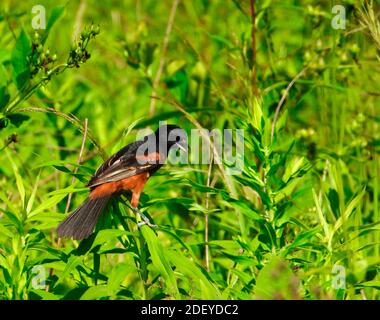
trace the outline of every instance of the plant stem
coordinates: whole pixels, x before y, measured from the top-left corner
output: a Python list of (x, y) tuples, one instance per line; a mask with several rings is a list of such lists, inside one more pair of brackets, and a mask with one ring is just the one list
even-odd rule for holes
[(271, 142), (273, 142), (275, 128), (281, 108), (283, 105), (287, 96), (288, 96), (290, 90), (298, 79), (302, 76), (308, 67), (309, 66), (306, 66), (296, 75), (288, 85), (277, 106), (275, 112), (274, 118), (272, 123), (271, 134)]
[[(209, 243), (208, 245), (209, 239), (209, 216), (208, 212), (206, 212), (205, 217), (205, 261), (206, 269), (209, 273), (210, 269), (210, 264), (209, 247)], [(207, 187), (210, 187), (211, 178), (211, 174), (213, 161), (213, 151), (210, 155), (210, 160), (207, 177)], [(206, 194), (205, 207), (207, 211), (209, 208), (209, 200), (210, 194), (208, 191)]]
[[(61, 64), (54, 67), (54, 68), (49, 71), (49, 75), (44, 77), (38, 82), (33, 85), (30, 85), (26, 90), (25, 88), (24, 92), (19, 92), (16, 97), (15, 97), (7, 108), (6, 107), (5, 113), (10, 113), (23, 101), (27, 100), (45, 81), (49, 80), (51, 75), (55, 73), (60, 73), (66, 70), (68, 66), (68, 64)], [(63, 68), (60, 71), (59, 68)]]
[(250, 0), (250, 4), (251, 24), (251, 36), (252, 56), (252, 73), (251, 77), (252, 85), (252, 91), (253, 95), (257, 97), (258, 96), (257, 79), (257, 72), (256, 65), (257, 67), (256, 54), (256, 19), (255, 4), (255, 0)]
[(157, 88), (158, 88), (162, 72), (163, 72), (163, 68), (165, 63), (167, 50), (169, 41), (170, 34), (173, 26), (177, 7), (179, 3), (179, 0), (174, 0), (172, 6), (168, 21), (166, 30), (162, 46), (161, 56), (158, 69), (154, 80), (153, 85), (152, 93), (150, 101), (149, 114), (151, 116), (154, 114), (155, 110), (156, 98), (155, 100), (156, 94)]
[[(88, 131), (88, 118), (85, 118), (84, 123), (84, 131), (83, 135), (82, 142), (79, 154), (77, 161), (77, 164), (80, 165), (82, 161), (83, 153), (86, 140)], [(70, 207), (71, 202), (72, 198), (72, 194), (71, 192), (68, 196), (67, 202), (66, 204), (65, 213), (67, 213)], [(73, 176), (71, 182), (72, 185), (75, 181), (75, 176)], [(78, 170), (78, 168), (77, 166), (74, 170), (74, 174), (76, 174)]]

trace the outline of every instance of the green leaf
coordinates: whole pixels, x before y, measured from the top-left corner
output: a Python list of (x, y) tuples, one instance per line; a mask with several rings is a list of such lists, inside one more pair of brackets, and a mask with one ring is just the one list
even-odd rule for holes
[(80, 298), (84, 293), (84, 292), (88, 290), (88, 287), (75, 287), (75, 288), (66, 293), (62, 299), (60, 300), (79, 300)]
[(277, 240), (275, 231), (270, 223), (264, 220), (262, 221), (258, 221), (260, 225), (260, 233), (258, 237), (259, 241), (264, 245), (267, 246), (271, 246), (268, 248), (272, 248), (276, 247), (276, 244)]
[(237, 242), (232, 240), (211, 240), (213, 241), (209, 241), (209, 245), (212, 246), (220, 247), (230, 251), (238, 251), (241, 249), (241, 245)]
[(165, 79), (165, 82), (167, 86), (173, 94), (175, 96), (183, 103), (185, 103), (187, 95), (189, 83), (189, 79), (187, 74), (185, 70), (179, 70), (171, 76)]
[[(14, 213), (17, 214), (19, 211), (8, 198), (5, 192), (1, 191), (0, 192), (0, 199), (7, 205), (9, 210), (10, 210)], [(6, 210), (5, 212), (7, 212)]]
[(29, 214), (33, 206), (36, 195), (37, 190), (38, 188), (38, 184), (40, 175), (40, 171), (37, 176), (35, 184), (31, 195), (28, 201), (26, 210), (27, 214)]
[(201, 299), (216, 299), (220, 298), (220, 293), (216, 286), (212, 284), (202, 271), (202, 269), (192, 261), (188, 258), (182, 254), (173, 250), (167, 250), (166, 255), (173, 265), (175, 265), (177, 270), (181, 272), (190, 277), (199, 289), (201, 297)]
[(210, 38), (220, 45), (224, 47), (224, 46), (230, 49), (235, 47), (235, 45), (226, 38), (216, 34), (212, 34), (208, 32), (207, 33)]
[(316, 211), (317, 211), (320, 223), (322, 225), (326, 240), (331, 239), (332, 239), (332, 232), (331, 234), (330, 228), (324, 213), (322, 209), (321, 202), (314, 188), (312, 189), (314, 201), (316, 206)]
[(7, 115), (7, 117), (13, 125), (17, 127), (17, 128), (21, 126), (22, 123), (30, 119), (30, 117), (26, 115), (17, 113), (14, 113)]
[(8, 81), (6, 73), (4, 68), (3, 65), (0, 64), (0, 112), (6, 106), (9, 100), (10, 96), (8, 93), (7, 89)]
[(285, 127), (288, 116), (288, 110), (285, 110), (280, 116), (277, 121), (275, 127), (276, 134), (277, 134)]
[(284, 174), (282, 178), (285, 184), (286, 183), (291, 179), (302, 176), (312, 167), (305, 157), (294, 157), (288, 162), (287, 163)]
[(73, 255), (74, 256), (70, 256), (65, 267), (65, 268), (62, 273), (59, 277), (58, 281), (55, 283), (55, 287), (60, 283), (70, 274), (72, 270), (76, 268), (81, 262), (82, 257)]
[(355, 287), (359, 288), (368, 287), (377, 288), (375, 289), (380, 290), (380, 281), (378, 280), (373, 280), (369, 281), (363, 282), (355, 286)]
[(19, 91), (25, 86), (30, 79), (30, 71), (28, 58), (31, 53), (31, 43), (29, 38), (27, 34), (22, 30), (19, 37), (16, 42), (16, 44), (12, 52), (11, 60), (13, 68), (13, 73), (14, 81)]
[(170, 291), (174, 294), (175, 297), (179, 298), (179, 293), (174, 273), (169, 263), (166, 258), (166, 252), (164, 255), (164, 250), (159, 239), (152, 229), (147, 226), (143, 226), (141, 229), (141, 232), (145, 239), (151, 256), (152, 262), (155, 267), (166, 280)]
[(242, 213), (250, 219), (250, 221), (255, 221), (260, 220), (260, 221), (264, 220), (264, 218), (254, 210), (253, 206), (248, 204), (248, 203), (243, 200), (238, 200), (231, 198), (227, 201), (226, 200), (226, 205), (230, 205), (234, 208), (240, 210), (241, 214)]
[(263, 116), (263, 112), (260, 103), (258, 99), (254, 98), (253, 103), (252, 110), (252, 114), (250, 115), (252, 120), (251, 121), (252, 126), (262, 135), (263, 135), (263, 122), (264, 124)]
[(0, 255), (0, 268), (4, 269), (2, 270), (9, 269), (10, 269), (9, 263), (8, 262), (6, 258), (1, 253)]
[(82, 192), (87, 191), (88, 193), (88, 188), (76, 188), (76, 186), (77, 182), (73, 182), (75, 183), (68, 187), (67, 188), (61, 189), (56, 190), (49, 193), (48, 192), (48, 196), (61, 195), (67, 195), (70, 193)]
[(330, 188), (327, 196), (330, 203), (331, 208), (336, 218), (337, 217), (338, 217), (340, 213), (339, 195), (335, 189), (331, 188)]
[(68, 195), (65, 193), (62, 194), (59, 194), (52, 196), (45, 200), (35, 209), (29, 213), (28, 218), (30, 218), (47, 209), (49, 209), (56, 205), (57, 204)]
[(105, 229), (91, 235), (89, 238), (85, 239), (81, 242), (79, 247), (75, 250), (75, 254), (78, 255), (83, 255), (90, 251), (99, 246), (100, 248), (96, 248), (99, 249), (102, 247), (101, 246), (105, 245), (109, 242), (121, 236), (126, 235), (132, 235), (132, 233), (128, 231), (116, 229)]
[(16, 184), (18, 189), (21, 200), (22, 206), (22, 208), (25, 208), (25, 189), (22, 176), (21, 175), (19, 172), (17, 167), (9, 153), (7, 149), (6, 152), (6, 153), (9, 160), (13, 169), (16, 180)]
[[(2, 224), (0, 224), (0, 234), (4, 235), (10, 238), (12, 238), (14, 235), (12, 231), (8, 228)], [(1, 220), (0, 221), (0, 222), (4, 220), (3, 219)]]
[[(52, 293), (48, 292), (44, 290), (38, 289), (31, 289), (29, 293), (29, 294), (33, 294), (39, 297), (43, 300), (59, 300), (59, 297)], [(29, 297), (32, 299), (34, 299), (34, 297)]]
[[(19, 217), (15, 214), (19, 214), (17, 213), (20, 211), (16, 210), (15, 213), (8, 211), (4, 211), (4, 215), (3, 218), (7, 218), (10, 223), (20, 231), (21, 229), (22, 231), (22, 224), (21, 217)], [(1, 194), (0, 197), (1, 198), (2, 198)]]
[(282, 258), (277, 256), (273, 256), (269, 263), (260, 271), (256, 281), (255, 294), (256, 298), (261, 299), (277, 299), (299, 299), (301, 286), (298, 278), (294, 275), (287, 262), (287, 261)]
[(53, 8), (50, 16), (46, 26), (46, 29), (44, 33), (41, 38), (41, 41), (43, 45), (46, 41), (52, 28), (54, 25), (62, 15), (63, 14), (65, 10), (65, 6), (58, 6), (54, 8)]
[(0, 64), (5, 64), (9, 62), (10, 62), (11, 58), (11, 53), (8, 49), (4, 48), (0, 48)]
[(121, 263), (117, 265), (111, 270), (108, 280), (108, 287), (109, 291), (113, 294), (115, 294), (117, 290), (119, 290), (121, 285), (126, 277), (132, 272), (136, 272), (137, 271), (134, 264), (128, 263)]
[(58, 166), (70, 165), (78, 168), (81, 166), (76, 163), (72, 162), (71, 162), (64, 160), (54, 160), (50, 161), (45, 161), (39, 164), (32, 168), (34, 169), (43, 167)]
[(96, 285), (98, 286), (89, 287), (81, 297), (80, 300), (92, 300), (99, 299), (104, 297), (108, 297), (110, 294), (109, 290), (107, 285)]
[(296, 250), (295, 249), (304, 247), (308, 245), (311, 245), (310, 240), (316, 233), (320, 231), (320, 227), (317, 227), (310, 230), (302, 232), (296, 236), (296, 237), (292, 243), (288, 245), (285, 249), (285, 255), (289, 254), (292, 250)]
[(352, 213), (354, 212), (356, 208), (360, 206), (361, 204), (360, 202), (365, 193), (365, 189), (363, 189), (357, 196), (352, 199), (344, 211), (342, 215), (336, 222), (334, 226), (333, 233), (333, 234), (342, 226), (343, 222), (343, 221), (347, 221)]
[(172, 76), (177, 72), (180, 70), (184, 69), (186, 66), (186, 61), (182, 59), (178, 59), (180, 60), (174, 60), (168, 64), (167, 68), (167, 72), (168, 76)]

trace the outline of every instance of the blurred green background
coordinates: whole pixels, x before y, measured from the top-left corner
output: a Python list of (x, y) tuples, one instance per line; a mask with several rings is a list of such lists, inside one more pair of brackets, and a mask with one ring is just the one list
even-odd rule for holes
[[(216, 0), (176, 1), (15, 1), (3, 0), (0, 9), (0, 293), (2, 299), (378, 299), (380, 284), (379, 142), (380, 48), (379, 1), (361, 1), (233, 1)], [(193, 128), (245, 129), (244, 171), (239, 175), (227, 176), (226, 165), (165, 165), (147, 184), (140, 206), (160, 227), (156, 231), (147, 227), (137, 228), (134, 214), (120, 201), (111, 203), (92, 236), (81, 242), (57, 238), (55, 228), (86, 196), (85, 184), (104, 159), (134, 139), (139, 128), (158, 128), (159, 120), (178, 124), (189, 132)], [(42, 5), (46, 11), (46, 29), (36, 31), (32, 27), (34, 5)], [(332, 8), (337, 4), (344, 5), (346, 20), (345, 29), (334, 29)], [(86, 139), (80, 156), (84, 135)]]

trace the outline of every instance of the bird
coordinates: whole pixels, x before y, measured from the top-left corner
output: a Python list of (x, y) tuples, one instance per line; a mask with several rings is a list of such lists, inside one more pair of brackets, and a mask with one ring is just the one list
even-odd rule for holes
[(80, 240), (88, 238), (93, 232), (98, 220), (111, 198), (131, 190), (132, 194), (130, 203), (133, 210), (140, 215), (142, 221), (139, 225), (146, 224), (151, 227), (155, 227), (149, 220), (138, 208), (139, 199), (144, 187), (148, 180), (157, 170), (161, 168), (168, 156), (169, 152), (172, 148), (180, 149), (187, 153), (187, 139), (185, 131), (176, 125), (170, 124), (166, 124), (161, 126), (153, 133), (124, 147), (110, 157), (100, 166), (87, 184), (90, 192), (86, 200), (62, 222), (58, 225), (57, 232), (58, 236)]

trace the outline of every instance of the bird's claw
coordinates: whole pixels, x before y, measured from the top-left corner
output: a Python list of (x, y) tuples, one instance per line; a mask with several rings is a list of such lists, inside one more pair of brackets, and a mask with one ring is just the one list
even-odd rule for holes
[(144, 225), (146, 225), (152, 228), (156, 228), (158, 227), (157, 225), (150, 222), (149, 218), (144, 215), (141, 211), (136, 208), (133, 208), (133, 210), (134, 212), (139, 214), (139, 215), (142, 220), (137, 223), (138, 227), (140, 227)]
[(142, 227), (143, 225), (147, 225), (152, 228), (156, 228), (159, 227), (155, 224), (153, 224), (148, 221), (149, 222), (145, 221), (141, 221), (137, 223), (138, 228), (139, 227)]

